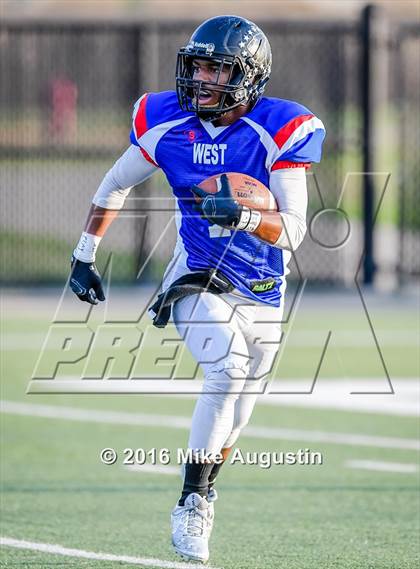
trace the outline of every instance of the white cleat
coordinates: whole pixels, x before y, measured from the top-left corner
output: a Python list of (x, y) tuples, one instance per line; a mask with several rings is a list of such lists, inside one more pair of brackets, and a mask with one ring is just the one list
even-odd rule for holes
[(218, 495), (216, 490), (213, 488), (209, 491), (207, 499), (209, 505), (208, 508), (208, 525), (209, 523), (208, 537), (210, 538), (211, 533), (213, 528), (214, 520), (214, 502), (218, 499)]
[(212, 526), (209, 522), (209, 504), (206, 498), (202, 497), (198, 494), (192, 492), (185, 500), (184, 506), (176, 505), (171, 514), (172, 534), (172, 542), (176, 551), (183, 559), (197, 561), (205, 563), (209, 560), (208, 540)]

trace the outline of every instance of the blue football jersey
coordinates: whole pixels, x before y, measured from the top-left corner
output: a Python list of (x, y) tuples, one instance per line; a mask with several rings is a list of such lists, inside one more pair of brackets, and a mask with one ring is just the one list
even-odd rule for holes
[[(132, 143), (140, 147), (145, 157), (163, 170), (172, 189), (182, 216), (178, 228), (179, 233), (178, 244), (185, 264), (191, 271), (216, 268), (226, 275), (238, 290), (251, 299), (276, 306), (280, 304), (280, 286), (285, 277), (286, 261), (290, 258), (290, 254), (261, 240), (249, 232), (224, 230), (201, 218), (193, 208), (194, 198), (190, 188), (213, 175), (228, 172), (238, 172), (252, 176), (268, 187), (270, 172), (275, 169), (306, 165), (320, 161), (325, 131), (323, 123), (306, 108), (296, 102), (274, 98), (261, 98), (250, 112), (229, 126), (216, 127), (210, 122), (201, 121), (195, 114), (181, 110), (174, 90), (160, 93), (147, 93), (136, 102), (133, 114), (133, 126), (130, 137)], [(258, 286), (259, 281), (271, 282), (269, 289), (262, 284)]]

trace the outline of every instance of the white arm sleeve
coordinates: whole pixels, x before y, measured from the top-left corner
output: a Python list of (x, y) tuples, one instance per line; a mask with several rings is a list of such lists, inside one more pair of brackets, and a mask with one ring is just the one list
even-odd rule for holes
[(308, 199), (307, 192), (305, 168), (292, 168), (275, 170), (270, 175), (269, 187), (277, 202), (279, 210), (282, 220), (283, 228), (279, 238), (274, 245), (279, 248), (293, 251), (297, 249), (303, 240), (306, 232), (306, 215)]
[(146, 160), (138, 146), (131, 145), (106, 174), (93, 198), (93, 204), (106, 209), (115, 209), (119, 210), (123, 207), (125, 199), (134, 185), (141, 183), (151, 176), (159, 168)]

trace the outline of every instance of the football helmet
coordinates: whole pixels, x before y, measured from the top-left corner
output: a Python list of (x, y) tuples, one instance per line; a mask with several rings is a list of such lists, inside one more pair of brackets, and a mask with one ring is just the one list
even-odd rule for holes
[[(242, 104), (255, 103), (262, 95), (270, 75), (272, 58), (269, 41), (260, 28), (252, 22), (237, 16), (218, 16), (205, 21), (193, 33), (187, 45), (179, 50), (177, 58), (176, 79), (176, 90), (180, 106), (183, 110), (196, 113), (200, 118), (211, 121)], [(216, 81), (211, 82), (193, 79), (193, 63), (196, 59), (209, 61), (218, 67)], [(214, 106), (199, 105), (201, 91), (215, 91), (221, 94), (218, 101)], [(229, 69), (228, 81), (221, 83), (220, 79), (221, 71)]]

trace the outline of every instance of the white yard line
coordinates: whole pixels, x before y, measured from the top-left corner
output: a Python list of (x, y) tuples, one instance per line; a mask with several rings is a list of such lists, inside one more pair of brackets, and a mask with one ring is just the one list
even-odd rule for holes
[(130, 465), (124, 465), (124, 468), (132, 472), (139, 473), (147, 473), (167, 475), (173, 476), (175, 475), (181, 477), (181, 467), (167, 466), (156, 464), (148, 464), (146, 463), (142, 465), (138, 464)]
[[(273, 406), (285, 406), (324, 409), (403, 416), (420, 416), (420, 384), (417, 378), (392, 378), (393, 394), (389, 393), (390, 387), (387, 380), (383, 378), (319, 379), (313, 389), (312, 393), (308, 393), (312, 387), (313, 379), (277, 380), (269, 383), (266, 387), (266, 392), (259, 398), (258, 403)], [(28, 385), (28, 394), (49, 393), (144, 393), (175, 396), (187, 398), (196, 397), (202, 390), (204, 383), (200, 380), (161, 380), (157, 379), (131, 380), (82, 380), (76, 377), (66, 377), (52, 380), (32, 380)]]
[(170, 427), (178, 429), (189, 429), (191, 422), (191, 418), (172, 415), (146, 414), (125, 412), (105, 411), (62, 406), (58, 406), (30, 403), (24, 403), (12, 401), (0, 401), (0, 411), (4, 413), (20, 415), (87, 422), (115, 424), (120, 425), (144, 426), (159, 427), (165, 428)]
[[(11, 401), (2, 401), (0, 408), (2, 413), (18, 415), (87, 422), (139, 426), (148, 426), (173, 429), (190, 429), (191, 418), (174, 415), (164, 415), (94, 410), (71, 407), (26, 403)], [(287, 440), (300, 441), (304, 443), (314, 442), (321, 443), (371, 447), (414, 450), (420, 451), (420, 441), (416, 439), (371, 436), (362, 434), (276, 428), (250, 426), (245, 428), (242, 436), (260, 439)]]
[(312, 385), (312, 380), (282, 381), (276, 381), (268, 385), (267, 392), (259, 399), (259, 403), (274, 406), (283, 406), (328, 409), (333, 409), (341, 411), (361, 412), (390, 415), (419, 417), (420, 413), (420, 384), (417, 378), (408, 379), (398, 378), (391, 378), (392, 387), (395, 393), (389, 393), (390, 387), (386, 378), (370, 378), (364, 379), (355, 378), (351, 379), (319, 379), (314, 387), (312, 393), (308, 393)]
[(345, 466), (349, 468), (358, 469), (363, 469), (368, 470), (389, 472), (404, 473), (417, 473), (419, 470), (418, 464), (404, 463), (387, 462), (368, 460), (349, 460), (345, 462)]
[[(24, 332), (20, 333), (12, 332), (4, 334), (1, 344), (3, 350), (11, 351), (24, 350), (40, 350), (42, 346), (46, 333), (43, 331), (38, 333), (34, 332)], [(338, 347), (360, 348), (376, 350), (374, 339), (370, 330), (338, 331), (332, 333), (331, 341), (331, 345)], [(377, 330), (378, 342), (381, 347), (389, 346), (414, 347), (418, 345), (419, 337), (417, 330), (407, 331)], [(287, 346), (305, 348), (318, 347), (322, 350), (324, 343), (324, 338), (320, 335), (319, 331), (291, 331), (287, 341)], [(100, 347), (99, 343), (96, 347)]]
[(320, 431), (310, 431), (291, 429), (279, 429), (260, 427), (247, 427), (241, 436), (247, 436), (253, 438), (288, 440), (334, 444), (356, 446), (365, 446), (379, 448), (386, 448), (414, 450), (420, 451), (420, 440), (392, 437), (382, 437), (351, 433), (343, 433)]
[(70, 557), (81, 558), (102, 561), (112, 561), (119, 562), (146, 567), (154, 567), (160, 569), (191, 569), (191, 563), (165, 561), (160, 559), (137, 557), (104, 553), (100, 553), (64, 547), (60, 545), (34, 542), (6, 537), (0, 537), (0, 545), (4, 546), (41, 552), (49, 554), (55, 554)]

